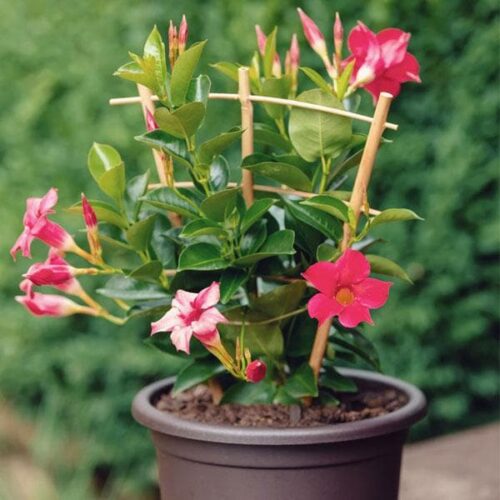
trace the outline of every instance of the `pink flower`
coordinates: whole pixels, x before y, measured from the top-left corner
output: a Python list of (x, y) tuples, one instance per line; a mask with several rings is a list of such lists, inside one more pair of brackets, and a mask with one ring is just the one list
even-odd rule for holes
[(297, 9), (302, 23), (304, 34), (306, 38), (312, 49), (322, 57), (327, 56), (327, 50), (325, 40), (323, 35), (319, 28), (311, 18), (305, 14), (305, 12), (300, 8)]
[(318, 319), (320, 324), (337, 315), (340, 323), (345, 327), (350, 328), (355, 327), (362, 321), (373, 324), (369, 309), (376, 309), (382, 307), (387, 301), (390, 287), (392, 283), (368, 277), (370, 273), (370, 264), (364, 255), (359, 251), (347, 249), (335, 263), (327, 262), (319, 262), (309, 267), (303, 275), (306, 280), (321, 292), (312, 297), (308, 303), (308, 310), (310, 317)]
[(36, 316), (51, 316), (60, 317), (67, 316), (79, 313), (93, 315), (97, 315), (97, 311), (89, 307), (80, 305), (65, 297), (58, 295), (44, 294), (33, 291), (33, 284), (28, 280), (24, 280), (20, 286), (21, 290), (27, 294), (23, 296), (17, 296), (16, 301), (24, 305), (29, 312)]
[(92, 256), (100, 263), (102, 262), (102, 247), (100, 241), (98, 227), (98, 220), (95, 212), (92, 206), (83, 193), (81, 194), (82, 205), (82, 209), (84, 221), (87, 229), (87, 237)]
[(187, 43), (188, 35), (188, 26), (187, 21), (185, 15), (183, 15), (182, 18), (179, 28), (178, 41), (178, 46), (179, 54), (182, 54), (184, 51)]
[(216, 327), (218, 323), (227, 322), (226, 318), (214, 307), (219, 301), (220, 297), (219, 283), (213, 282), (210, 286), (202, 290), (198, 294), (187, 292), (183, 290), (178, 290), (173, 300), (171, 309), (157, 322), (152, 323), (151, 335), (164, 331), (171, 331), (171, 340), (178, 351), (190, 352), (190, 340), (193, 335), (203, 344), (207, 347), (217, 347), (220, 343), (220, 337)]
[[(262, 57), (265, 57), (265, 52), (267, 37), (259, 25), (255, 25), (256, 34), (259, 51)], [(272, 71), (272, 75), (278, 78), (281, 76), (281, 62), (278, 53), (275, 53), (273, 61)]]
[(57, 204), (57, 190), (53, 187), (46, 195), (41, 198), (28, 198), (26, 206), (26, 210), (23, 221), (24, 227), (23, 231), (10, 251), (11, 255), (14, 259), (18, 251), (22, 251), (23, 257), (31, 257), (30, 247), (32, 242), (35, 238), (39, 239), (48, 245), (59, 250), (64, 251), (74, 250), (76, 245), (72, 237), (67, 233), (65, 229), (47, 218), (48, 215), (54, 213), (53, 207)]
[(419, 63), (413, 55), (407, 52), (407, 48), (411, 35), (396, 28), (385, 29), (376, 34), (366, 27), (361, 21), (357, 26), (351, 30), (348, 40), (349, 48), (352, 54), (343, 63), (348, 63), (354, 59), (355, 63), (352, 76), (353, 85), (364, 88), (377, 100), (381, 92), (388, 92), (395, 96), (399, 94), (402, 83), (410, 81), (420, 83), (419, 74), (420, 70)]
[(290, 63), (291, 71), (296, 73), (298, 71), (300, 63), (300, 51), (296, 33), (295, 32), (292, 36), (290, 48)]
[(256, 383), (260, 382), (264, 378), (266, 374), (267, 368), (264, 362), (260, 360), (255, 360), (250, 362), (246, 369), (246, 377), (249, 382)]

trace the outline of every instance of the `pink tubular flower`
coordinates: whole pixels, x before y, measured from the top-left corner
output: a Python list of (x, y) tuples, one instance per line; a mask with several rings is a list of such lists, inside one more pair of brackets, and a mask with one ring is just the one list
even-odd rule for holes
[(343, 38), (344, 35), (343, 30), (343, 26), (338, 11), (336, 14), (333, 31), (335, 51), (336, 56), (340, 59), (342, 54)]
[(368, 277), (370, 273), (370, 264), (364, 255), (359, 251), (347, 249), (335, 263), (327, 262), (319, 262), (309, 267), (303, 274), (305, 279), (321, 292), (312, 297), (309, 301), (307, 306), (310, 317), (318, 319), (320, 324), (337, 315), (340, 323), (345, 327), (350, 328), (356, 327), (362, 321), (373, 324), (369, 309), (376, 309), (382, 307), (387, 301), (390, 287), (392, 283)]
[(290, 65), (292, 73), (297, 72), (300, 64), (300, 51), (297, 36), (295, 33), (292, 36), (289, 54), (290, 54)]
[(46, 195), (41, 198), (28, 198), (26, 205), (26, 211), (23, 219), (24, 229), (23, 231), (10, 251), (11, 255), (14, 259), (18, 251), (21, 251), (24, 257), (31, 257), (31, 243), (35, 238), (39, 239), (51, 247), (64, 251), (74, 250), (76, 245), (72, 237), (67, 233), (65, 229), (47, 218), (48, 215), (54, 213), (53, 207), (57, 204), (57, 190), (53, 187)]
[(27, 295), (16, 297), (16, 301), (24, 305), (29, 312), (36, 316), (47, 316), (62, 317), (80, 313), (97, 316), (97, 310), (88, 307), (80, 305), (65, 297), (58, 295), (44, 294), (33, 291), (33, 284), (28, 280), (24, 280), (20, 286), (21, 290)]
[(187, 21), (185, 15), (183, 15), (182, 18), (179, 28), (178, 39), (178, 46), (179, 54), (182, 54), (184, 51), (187, 43), (188, 35), (188, 26)]
[(83, 216), (87, 231), (87, 237), (92, 256), (99, 262), (102, 262), (102, 247), (100, 241), (98, 227), (98, 220), (95, 211), (83, 193), (81, 194), (82, 208)]
[(220, 299), (220, 292), (219, 283), (213, 282), (210, 286), (202, 290), (198, 294), (187, 292), (183, 290), (178, 290), (173, 300), (171, 309), (157, 322), (152, 323), (151, 335), (164, 331), (171, 332), (171, 340), (178, 351), (190, 352), (190, 340), (193, 335), (207, 348), (216, 347), (221, 343), (216, 324), (227, 322), (226, 318), (214, 307)]
[(385, 29), (376, 34), (366, 27), (361, 21), (357, 26), (351, 30), (348, 40), (349, 48), (352, 54), (343, 62), (346, 63), (355, 60), (352, 78), (353, 85), (357, 87), (363, 87), (377, 100), (381, 92), (388, 92), (394, 96), (399, 95), (401, 84), (410, 81), (421, 83), (419, 75), (420, 69), (417, 59), (407, 51), (408, 45), (411, 35), (396, 28)]
[(254, 383), (258, 383), (265, 377), (267, 369), (265, 363), (260, 360), (254, 360), (248, 364), (245, 374), (246, 374), (247, 381)]

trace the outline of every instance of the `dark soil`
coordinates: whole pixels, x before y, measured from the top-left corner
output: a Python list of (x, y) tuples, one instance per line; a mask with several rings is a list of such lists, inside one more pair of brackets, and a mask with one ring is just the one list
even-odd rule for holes
[(168, 393), (161, 394), (156, 402), (156, 406), (159, 410), (169, 412), (181, 418), (212, 424), (222, 424), (245, 427), (273, 427), (277, 428), (298, 427), (309, 427), (362, 420), (387, 414), (400, 408), (408, 402), (405, 395), (393, 389), (375, 389), (365, 390), (356, 394), (341, 394), (336, 397), (341, 401), (339, 406), (331, 406), (313, 405), (307, 408), (303, 407), (278, 404), (257, 404), (247, 405), (233, 404), (215, 405), (206, 386), (201, 385), (193, 389), (180, 394), (174, 397)]

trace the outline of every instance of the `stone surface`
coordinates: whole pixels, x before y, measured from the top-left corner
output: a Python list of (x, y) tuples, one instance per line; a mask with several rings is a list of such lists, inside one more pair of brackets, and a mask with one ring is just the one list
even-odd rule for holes
[(400, 500), (500, 500), (500, 424), (492, 424), (482, 427), (475, 428), (467, 431), (406, 446), (403, 459), (402, 479)]

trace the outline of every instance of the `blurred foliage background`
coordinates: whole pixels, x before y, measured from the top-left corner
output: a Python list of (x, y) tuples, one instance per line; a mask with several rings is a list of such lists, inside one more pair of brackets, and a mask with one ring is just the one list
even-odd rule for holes
[[(125, 497), (149, 490), (154, 481), (153, 452), (146, 431), (134, 423), (128, 411), (134, 393), (146, 383), (172, 372), (159, 353), (141, 344), (147, 333), (147, 324), (136, 321), (121, 329), (87, 318), (56, 320), (31, 318), (13, 300), (21, 274), (30, 265), (22, 258), (13, 266), (7, 252), (20, 231), (26, 196), (43, 194), (52, 186), (59, 187), (61, 206), (69, 206), (83, 190), (92, 197), (97, 191), (86, 169), (86, 153), (94, 140), (114, 145), (122, 154), (131, 174), (152, 167), (150, 152), (131, 139), (144, 129), (139, 107), (109, 108), (108, 98), (133, 94), (135, 87), (112, 77), (113, 70), (127, 60), (127, 50), (139, 52), (154, 22), (165, 32), (170, 17), (178, 22), (183, 11), (188, 15), (191, 41), (209, 38), (204, 64), (218, 92), (231, 90), (234, 86), (209, 68), (208, 63), (220, 60), (249, 61), (255, 46), (254, 24), (260, 23), (266, 31), (278, 24), (280, 47), (283, 52), (293, 31), (299, 33), (304, 64), (320, 69), (316, 56), (306, 47), (294, 7), (302, 5), (330, 37), (334, 10), (340, 10), (347, 30), (360, 18), (376, 31), (392, 25), (414, 33), (409, 49), (421, 61), (423, 85), (406, 85), (391, 111), (391, 120), (401, 125), (394, 144), (383, 148), (378, 161), (371, 196), (372, 205), (379, 208), (408, 206), (427, 219), (425, 223), (395, 224), (379, 232), (389, 242), (383, 252), (407, 268), (416, 285), (395, 285), (388, 306), (376, 314), (377, 325), (367, 332), (380, 347), (385, 371), (420, 385), (430, 401), (429, 417), (415, 430), (416, 439), (444, 433), (498, 417), (498, 242), (500, 231), (498, 217), (498, 3), (493, 0), (369, 0), (308, 1), (274, 0), (229, 1), (225, 0), (142, 1), (120, 0), (26, 0), (16, 3), (0, 0), (1, 17), (0, 70), (0, 218), (2, 222), (0, 292), (2, 313), (0, 352), (0, 405), (35, 423), (37, 429), (28, 451), (55, 479), (60, 498), (93, 499), (92, 480), (100, 482), (103, 498)], [(220, 131), (238, 122), (237, 105), (212, 103), (210, 126)], [(61, 213), (66, 225), (76, 231), (81, 222)], [(364, 95), (363, 112), (371, 111), (371, 99)], [(34, 257), (43, 258), (45, 250), (37, 244)], [(8, 451), (8, 441), (0, 440), (0, 453)]]

